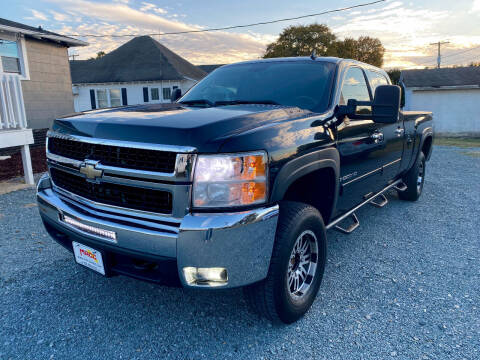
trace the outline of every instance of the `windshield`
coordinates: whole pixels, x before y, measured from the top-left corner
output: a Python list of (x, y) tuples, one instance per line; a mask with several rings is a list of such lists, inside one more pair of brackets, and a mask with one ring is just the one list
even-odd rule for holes
[(289, 106), (294, 106), (316, 112), (324, 112), (328, 106), (335, 67), (334, 63), (306, 61), (283, 62), (260, 62), (234, 65), (217, 69), (190, 90), (179, 102), (204, 106), (215, 106), (239, 103), (256, 103), (277, 104)]

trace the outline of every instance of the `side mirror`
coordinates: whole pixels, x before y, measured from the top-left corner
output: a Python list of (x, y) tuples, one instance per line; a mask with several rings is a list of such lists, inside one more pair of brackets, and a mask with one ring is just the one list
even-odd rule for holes
[(182, 96), (181, 89), (177, 88), (178, 89), (174, 89), (171, 96), (171, 101), (172, 103), (175, 102)]
[(378, 123), (394, 123), (398, 121), (401, 97), (401, 90), (399, 86), (395, 85), (381, 85), (376, 88), (375, 93), (374, 100), (372, 106), (372, 116), (374, 121)]

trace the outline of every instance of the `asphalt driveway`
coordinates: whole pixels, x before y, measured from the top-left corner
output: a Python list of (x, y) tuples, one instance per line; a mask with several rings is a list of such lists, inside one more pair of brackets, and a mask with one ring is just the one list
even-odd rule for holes
[(480, 359), (480, 184), (480, 148), (466, 149), (437, 146), (428, 165), (424, 193), (417, 203), (402, 202), (393, 192), (388, 196), (390, 203), (384, 208), (365, 207), (357, 213), (362, 226), (353, 234), (348, 236), (329, 231), (328, 260), (324, 280), (314, 305), (304, 319), (290, 326), (276, 326), (248, 312), (241, 290), (210, 292), (160, 287), (123, 277), (105, 279), (75, 264), (72, 255), (48, 237), (43, 229), (34, 201), (34, 190), (23, 190), (0, 196), (0, 359), (102, 359), (302, 359)]

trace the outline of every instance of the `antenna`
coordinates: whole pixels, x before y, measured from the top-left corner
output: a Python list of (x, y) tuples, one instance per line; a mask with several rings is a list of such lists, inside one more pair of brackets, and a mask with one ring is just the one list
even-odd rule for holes
[(313, 61), (314, 60), (317, 58), (316, 51), (317, 50), (313, 49), (311, 54), (310, 57)]

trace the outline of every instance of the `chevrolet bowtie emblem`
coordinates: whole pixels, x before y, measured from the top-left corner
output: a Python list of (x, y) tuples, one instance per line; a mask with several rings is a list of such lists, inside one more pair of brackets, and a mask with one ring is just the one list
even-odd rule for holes
[(94, 161), (86, 160), (80, 167), (80, 173), (85, 174), (86, 178), (91, 180), (95, 180), (98, 178), (102, 177), (103, 174), (103, 170), (96, 169), (96, 167), (98, 163), (98, 161)]

